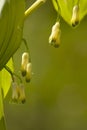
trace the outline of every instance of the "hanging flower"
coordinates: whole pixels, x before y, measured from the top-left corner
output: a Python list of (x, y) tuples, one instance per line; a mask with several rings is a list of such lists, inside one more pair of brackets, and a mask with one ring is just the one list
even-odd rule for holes
[(77, 5), (76, 4), (73, 8), (72, 14), (71, 23), (73, 27), (77, 25), (79, 22), (79, 6)]
[(20, 102), (25, 103), (26, 99), (25, 93), (25, 89), (23, 88), (25, 88), (24, 84), (21, 83), (19, 86), (19, 101), (22, 101)]
[(32, 75), (32, 65), (30, 61), (27, 65), (26, 73), (27, 71), (26, 75), (25, 79), (26, 77), (26, 82), (30, 82)]
[(12, 100), (13, 102), (17, 102), (18, 98), (19, 98), (18, 91), (18, 86), (17, 82), (12, 82)]
[(60, 37), (61, 33), (60, 26), (60, 22), (56, 22), (55, 25), (53, 25), (51, 34), (49, 38), (49, 44), (55, 47), (56, 48), (58, 48), (60, 45)]
[(27, 65), (29, 61), (29, 54), (26, 52), (25, 51), (22, 55), (21, 70), (22, 76), (25, 76), (26, 74), (27, 69), (26, 71), (27, 68)]
[(14, 76), (14, 80), (12, 82), (12, 86), (11, 84), (12, 88), (12, 102), (17, 103), (21, 103), (19, 102), (24, 103), (25, 103), (26, 99), (25, 94), (25, 89), (23, 83), (18, 84), (15, 77)]

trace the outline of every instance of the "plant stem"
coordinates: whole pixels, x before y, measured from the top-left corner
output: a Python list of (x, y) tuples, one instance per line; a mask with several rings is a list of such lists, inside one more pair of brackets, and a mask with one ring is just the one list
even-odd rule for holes
[(35, 10), (41, 5), (44, 3), (45, 3), (46, 0), (36, 0), (36, 2), (31, 5), (25, 12), (24, 15), (25, 15), (25, 19)]
[(10, 74), (12, 78), (13, 81), (14, 79), (13, 75), (14, 76), (16, 76), (20, 81), (22, 84), (22, 78), (21, 80), (20, 76), (15, 73), (11, 71), (9, 67), (5, 65), (4, 67)]
[(29, 62), (31, 62), (30, 50), (29, 49), (27, 42), (25, 38), (22, 38), (22, 40), (26, 48), (26, 50), (29, 54)]

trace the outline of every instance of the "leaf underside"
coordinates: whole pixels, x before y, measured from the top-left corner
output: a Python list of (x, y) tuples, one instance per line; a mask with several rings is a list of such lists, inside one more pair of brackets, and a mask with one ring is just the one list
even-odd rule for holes
[[(55, 10), (57, 11), (68, 24), (71, 25), (71, 21), (73, 6), (76, 5), (78, 2), (78, 0), (52, 0)], [(79, 20), (81, 21), (87, 13), (87, 0), (80, 0), (79, 3), (79, 9), (80, 7), (79, 12)]]

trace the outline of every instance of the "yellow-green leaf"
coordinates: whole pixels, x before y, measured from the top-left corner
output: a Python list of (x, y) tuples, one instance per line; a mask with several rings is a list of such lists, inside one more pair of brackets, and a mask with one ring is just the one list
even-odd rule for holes
[[(79, 5), (79, 21), (81, 21), (87, 13), (87, 0), (52, 0), (54, 7), (56, 10), (62, 17), (67, 23), (71, 25), (71, 20), (73, 7), (77, 4)], [(59, 8), (57, 8), (58, 5)]]
[[(11, 82), (11, 76), (8, 72), (8, 71), (3, 68), (1, 72), (0, 73), (0, 83), (3, 91), (4, 97), (6, 96), (9, 90)], [(7, 65), (13, 72), (13, 63), (11, 58), (7, 64)]]

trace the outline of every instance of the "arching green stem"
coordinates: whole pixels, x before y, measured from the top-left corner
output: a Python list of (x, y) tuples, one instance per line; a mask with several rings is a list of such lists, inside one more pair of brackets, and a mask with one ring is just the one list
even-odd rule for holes
[(27, 42), (25, 38), (22, 38), (22, 40), (26, 48), (26, 50), (29, 54), (29, 62), (31, 62), (30, 50), (29, 49)]
[(25, 12), (24, 15), (25, 15), (25, 19), (35, 10), (44, 3), (45, 3), (46, 0), (36, 0), (36, 2), (31, 5)]
[(14, 76), (16, 76), (20, 81), (22, 84), (22, 80), (20, 76), (13, 72), (11, 70), (6, 64), (4, 67), (10, 74), (12, 78), (12, 80), (14, 80)]
[(29, 52), (29, 48), (27, 42), (25, 38), (22, 38), (22, 40), (25, 46), (27, 51)]

